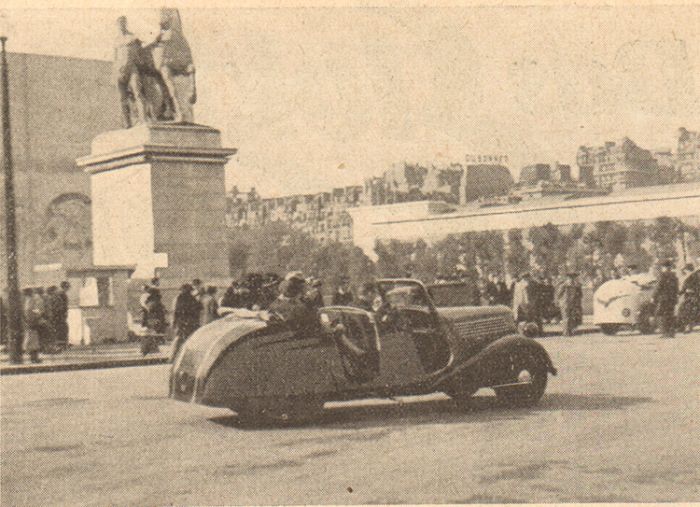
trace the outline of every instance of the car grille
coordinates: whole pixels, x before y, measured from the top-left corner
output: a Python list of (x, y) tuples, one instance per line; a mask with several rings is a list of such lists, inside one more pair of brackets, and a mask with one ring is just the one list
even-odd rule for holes
[(511, 331), (511, 327), (503, 317), (494, 317), (486, 319), (457, 321), (453, 323), (453, 328), (457, 335), (465, 339), (473, 339), (482, 338), (488, 336), (492, 336), (495, 334), (503, 334)]

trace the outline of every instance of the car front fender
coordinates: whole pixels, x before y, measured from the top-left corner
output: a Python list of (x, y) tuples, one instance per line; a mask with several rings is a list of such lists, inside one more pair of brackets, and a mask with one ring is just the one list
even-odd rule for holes
[(535, 340), (516, 334), (505, 336), (491, 343), (476, 354), (460, 364), (456, 365), (439, 380), (439, 384), (451, 381), (457, 377), (465, 378), (477, 385), (488, 385), (493, 377), (497, 377), (499, 372), (494, 367), (505, 354), (514, 354), (528, 352), (539, 358), (546, 367), (548, 372), (555, 376), (558, 372), (545, 348)]

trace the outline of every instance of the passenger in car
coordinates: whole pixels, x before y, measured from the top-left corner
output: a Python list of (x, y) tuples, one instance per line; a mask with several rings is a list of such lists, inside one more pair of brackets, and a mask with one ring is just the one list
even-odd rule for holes
[(303, 276), (300, 272), (291, 272), (286, 276), (284, 281), (280, 285), (280, 294), (276, 300), (270, 304), (268, 311), (273, 314), (278, 316), (281, 321), (293, 331), (297, 331), (315, 324), (317, 320), (314, 310), (302, 299), (305, 291), (305, 280)]
[(360, 295), (354, 303), (353, 306), (363, 309), (370, 312), (377, 310), (374, 307), (375, 300), (378, 296), (377, 289), (375, 283), (371, 282), (365, 282), (362, 287)]

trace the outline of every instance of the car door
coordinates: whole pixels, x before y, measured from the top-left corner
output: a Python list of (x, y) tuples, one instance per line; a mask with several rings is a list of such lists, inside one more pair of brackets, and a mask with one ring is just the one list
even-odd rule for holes
[(379, 374), (380, 370), (380, 354), (381, 346), (373, 314), (362, 309), (342, 306), (323, 307), (319, 312), (319, 317), (328, 337), (335, 344), (335, 353), (330, 355), (330, 370), (339, 391), (362, 389), (370, 386)]
[(331, 368), (339, 390), (367, 390), (379, 393), (418, 383), (446, 366), (450, 356), (450, 351), (434, 311), (426, 297), (423, 301), (403, 304), (399, 301), (388, 302), (379, 311), (372, 313), (359, 309), (346, 307), (329, 307), (321, 309), (321, 320), (325, 321), (336, 344), (337, 358)]
[(378, 312), (376, 318), (382, 347), (381, 356), (381, 370), (375, 381), (377, 386), (389, 389), (418, 383), (436, 373), (447, 365), (450, 357), (450, 352), (448, 344), (436, 313), (424, 288), (420, 283), (413, 281), (402, 281), (389, 285), (385, 285), (383, 290), (384, 308)]

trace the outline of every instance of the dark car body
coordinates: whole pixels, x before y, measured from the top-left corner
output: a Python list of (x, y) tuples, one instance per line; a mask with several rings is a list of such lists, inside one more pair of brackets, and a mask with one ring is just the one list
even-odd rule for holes
[(318, 412), (325, 401), (370, 397), (421, 394), (443, 391), (455, 397), (468, 397), (481, 387), (491, 387), (506, 400), (524, 404), (536, 402), (543, 395), (548, 373), (557, 374), (548, 355), (540, 344), (517, 334), (511, 311), (505, 307), (436, 306), (425, 287), (416, 280), (392, 279), (377, 282), (384, 303), (375, 313), (352, 307), (334, 306), (320, 308), (316, 319), (301, 328), (251, 315), (247, 319), (237, 315), (226, 316), (196, 331), (183, 346), (174, 363), (170, 380), (170, 396), (178, 400), (231, 409), (248, 418), (263, 415), (291, 418)]

